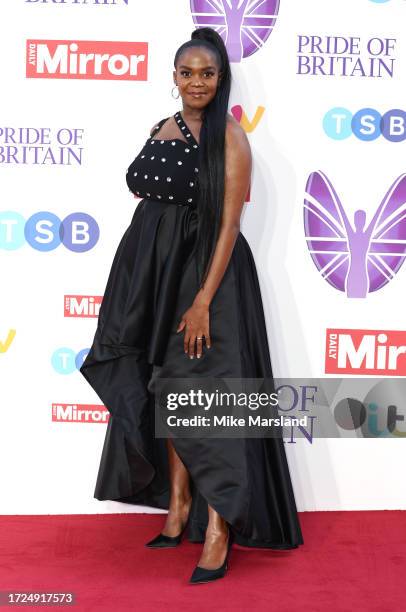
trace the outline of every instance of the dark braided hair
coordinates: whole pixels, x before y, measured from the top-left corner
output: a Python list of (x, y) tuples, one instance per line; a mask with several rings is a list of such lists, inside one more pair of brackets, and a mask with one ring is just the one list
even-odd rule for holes
[(197, 204), (198, 220), (197, 238), (195, 248), (197, 269), (200, 287), (204, 284), (213, 256), (219, 232), (224, 202), (225, 144), (226, 121), (231, 85), (231, 68), (226, 48), (222, 38), (215, 30), (209, 27), (204, 27), (192, 31), (191, 39), (180, 46), (175, 55), (174, 62), (175, 69), (181, 54), (190, 47), (204, 46), (215, 55), (221, 73), (221, 77), (215, 97), (211, 101), (203, 110), (199, 146), (199, 196)]

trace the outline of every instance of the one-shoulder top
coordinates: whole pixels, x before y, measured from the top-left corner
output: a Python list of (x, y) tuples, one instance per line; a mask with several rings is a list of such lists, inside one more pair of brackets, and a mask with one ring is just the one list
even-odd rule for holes
[(184, 120), (179, 110), (174, 116), (180, 131), (187, 140), (179, 138), (164, 139), (154, 138), (169, 117), (160, 120), (153, 130), (151, 135), (147, 140), (141, 150), (127, 169), (126, 180), (129, 190), (137, 196), (141, 198), (161, 201), (170, 204), (195, 207), (198, 195), (198, 159), (199, 145)]

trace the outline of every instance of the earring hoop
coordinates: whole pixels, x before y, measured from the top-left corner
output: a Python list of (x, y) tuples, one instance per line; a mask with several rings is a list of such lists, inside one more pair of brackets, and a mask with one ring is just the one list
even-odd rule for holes
[(176, 86), (175, 84), (171, 91), (171, 94), (174, 99), (178, 99), (180, 94), (179, 95), (179, 91), (178, 89), (178, 94), (176, 97), (173, 92), (175, 88), (178, 88), (177, 84)]

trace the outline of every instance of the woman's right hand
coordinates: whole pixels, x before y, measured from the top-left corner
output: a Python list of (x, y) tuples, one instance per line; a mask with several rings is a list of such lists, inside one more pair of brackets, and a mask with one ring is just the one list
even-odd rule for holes
[(185, 329), (184, 338), (184, 351), (192, 360), (195, 355), (195, 344), (196, 346), (196, 357), (200, 358), (202, 354), (203, 336), (205, 339), (206, 347), (210, 349), (211, 345), (209, 326), (209, 306), (198, 301), (194, 301), (191, 307), (185, 311), (177, 328), (177, 333)]

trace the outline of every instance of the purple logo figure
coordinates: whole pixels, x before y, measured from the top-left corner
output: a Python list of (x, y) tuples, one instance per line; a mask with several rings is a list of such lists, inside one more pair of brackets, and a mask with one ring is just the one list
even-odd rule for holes
[(271, 33), (277, 18), (280, 0), (190, 0), (190, 4), (193, 20), (197, 27), (212, 27), (222, 36), (226, 46), (230, 61), (237, 63), (244, 57), (250, 56), (263, 46)]
[(366, 227), (366, 212), (361, 209), (355, 211), (353, 225), (349, 220), (335, 190), (326, 175), (320, 171), (311, 173), (307, 182), (304, 203), (304, 222), (306, 239), (313, 261), (325, 280), (337, 289), (344, 292), (351, 298), (365, 298), (369, 292), (377, 291), (389, 282), (395, 275), (402, 265), (406, 256), (406, 173), (395, 180), (369, 223)]

